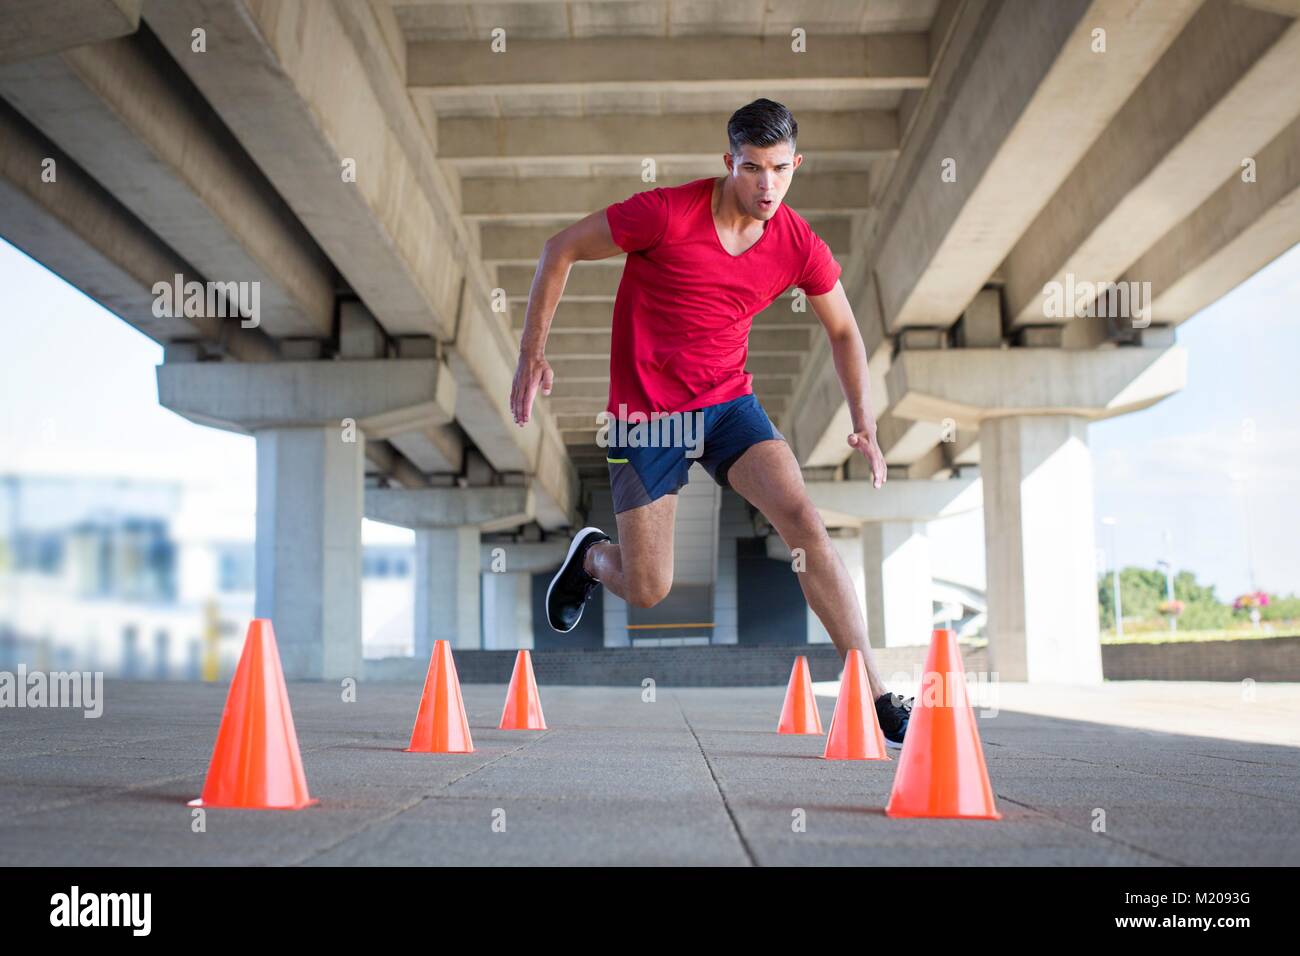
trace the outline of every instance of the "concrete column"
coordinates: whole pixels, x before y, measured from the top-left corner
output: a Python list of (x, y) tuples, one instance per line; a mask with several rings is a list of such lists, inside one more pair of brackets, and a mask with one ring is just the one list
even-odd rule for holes
[(738, 593), (737, 538), (753, 536), (753, 531), (744, 500), (732, 490), (726, 490), (721, 493), (718, 521), (717, 570), (713, 595), (713, 625), (712, 644), (738, 644)]
[(1084, 418), (1060, 414), (988, 418), (980, 424), (989, 619), (990, 667), (1004, 680), (1095, 684), (1102, 679), (1095, 573), (1095, 548), (1092, 464)]
[(489, 650), (533, 648), (531, 596), (531, 577), (530, 573), (491, 572), (482, 574), (482, 598), (483, 648)]
[(535, 645), (533, 626), (532, 589), (531, 573), (516, 573), (512, 575), (514, 582), (514, 620), (513, 625), (516, 638), (514, 646), (520, 649), (533, 649)]
[(449, 640), (454, 649), (482, 647), (480, 628), (480, 528), (476, 525), (463, 525), (455, 528), (416, 528), (415, 608), (414, 657), (428, 660), (436, 640)]
[(382, 439), (431, 425), (446, 425), (454, 419), (455, 385), (444, 364), (434, 359), (320, 361), (288, 358), (273, 362), (199, 362), (182, 360), (174, 355), (156, 369), (159, 404), (196, 423), (254, 435), (257, 447), (256, 589), (255, 614), (273, 621), (285, 675), (290, 678), (325, 679), (361, 676), (361, 521), (365, 502), (364, 479), (366, 441)]
[(869, 641), (874, 648), (926, 644), (931, 636), (933, 613), (930, 548), (925, 522), (906, 520), (863, 523), (859, 559), (865, 571), (865, 593)]
[(272, 620), (286, 676), (321, 680), (360, 676), (362, 655), (360, 589), (361, 530), (364, 478), (364, 436), (358, 431), (354, 441), (345, 441), (338, 426), (269, 427), (255, 431), (257, 454), (256, 577), (255, 615)]

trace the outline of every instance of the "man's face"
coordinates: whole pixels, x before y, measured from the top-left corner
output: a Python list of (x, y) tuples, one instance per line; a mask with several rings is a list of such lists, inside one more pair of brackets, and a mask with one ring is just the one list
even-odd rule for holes
[(768, 147), (742, 145), (739, 156), (727, 154), (726, 161), (735, 190), (737, 201), (745, 215), (762, 220), (769, 220), (774, 216), (790, 185), (793, 172), (802, 163), (802, 154), (795, 154), (793, 144), (788, 141)]

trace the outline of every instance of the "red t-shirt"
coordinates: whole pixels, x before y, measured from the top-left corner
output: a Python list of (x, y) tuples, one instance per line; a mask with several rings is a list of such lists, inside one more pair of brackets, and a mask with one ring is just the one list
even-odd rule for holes
[(688, 411), (729, 401), (752, 392), (752, 374), (745, 371), (752, 317), (794, 285), (812, 297), (832, 290), (842, 271), (828, 247), (803, 218), (782, 203), (756, 243), (737, 257), (727, 252), (719, 240), (712, 213), (713, 177), (674, 187), (657, 187), (606, 208), (612, 238), (628, 255), (613, 310), (608, 411), (613, 414)]

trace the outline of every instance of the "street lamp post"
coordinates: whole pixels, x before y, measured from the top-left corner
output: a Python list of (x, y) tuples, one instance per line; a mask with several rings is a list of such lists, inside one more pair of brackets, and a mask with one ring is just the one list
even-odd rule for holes
[(1171, 562), (1164, 560), (1157, 561), (1157, 568), (1164, 570), (1166, 578), (1167, 592), (1167, 601), (1170, 608), (1169, 617), (1171, 631), (1177, 631), (1177, 614), (1173, 613), (1174, 592), (1174, 588)]
[(1116, 527), (1118, 523), (1116, 518), (1110, 516), (1101, 518), (1102, 524), (1110, 528), (1112, 579), (1116, 631), (1117, 639), (1122, 641), (1123, 637), (1122, 610), (1122, 604), (1120, 584), (1120, 574), (1116, 542)]

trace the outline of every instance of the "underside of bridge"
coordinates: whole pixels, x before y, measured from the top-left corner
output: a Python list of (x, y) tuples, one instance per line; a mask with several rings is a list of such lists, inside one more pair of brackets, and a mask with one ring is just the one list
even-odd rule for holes
[[(441, 637), (460, 647), (533, 646), (528, 579), (557, 565), (573, 527), (613, 524), (604, 452), (595, 439), (608, 384), (610, 318), (622, 257), (574, 267), (547, 346), (557, 385), (524, 429), (514, 425), (508, 402), (529, 288), (544, 239), (578, 218), (640, 190), (721, 174), (727, 116), (760, 95), (794, 111), (805, 158), (786, 199), (832, 247), (866, 346), (889, 484), (875, 492), (845, 439), (852, 429), (826, 335), (791, 290), (754, 318), (748, 364), (757, 394), (796, 452), (812, 495), (858, 581), (873, 645), (922, 643), (932, 616), (927, 521), (983, 508), (991, 665), (1007, 679), (1099, 680), (1089, 422), (1147, 407), (1183, 387), (1186, 365), (1174, 329), (1300, 240), (1300, 0), (737, 0), (471, 3), (436, 0), (7, 0), (0, 18), (0, 234), (165, 348), (156, 376), (160, 403), (193, 421), (257, 437), (257, 614), (273, 618), (292, 677), (360, 674), (360, 528), (362, 516), (417, 529), (416, 657)], [(743, 642), (737, 562), (766, 524), (734, 496), (694, 480), (684, 491), (676, 543), (678, 602), (665, 601), (667, 624), (702, 624), (713, 643)], [(621, 647), (648, 617), (605, 595), (601, 644)], [(215, 301), (187, 309), (190, 282), (220, 289)], [(256, 289), (254, 318), (239, 290)]]

